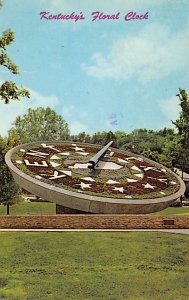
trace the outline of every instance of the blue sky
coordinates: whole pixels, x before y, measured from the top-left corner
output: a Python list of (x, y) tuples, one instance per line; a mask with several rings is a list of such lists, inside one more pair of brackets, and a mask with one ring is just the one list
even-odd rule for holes
[[(82, 131), (93, 133), (97, 131), (118, 130), (129, 132), (137, 128), (159, 129), (172, 126), (170, 121), (177, 119), (179, 112), (179, 103), (176, 95), (179, 87), (189, 90), (189, 0), (160, 0), (155, 2), (151, 0), (114, 0), (110, 1), (105, 0), (6, 0), (0, 11), (0, 28), (1, 32), (10, 27), (15, 33), (15, 42), (8, 49), (8, 53), (12, 60), (19, 65), (21, 75), (14, 76), (2, 67), (0, 71), (0, 81), (11, 80), (29, 89), (31, 93), (31, 99), (5, 105), (0, 102), (1, 135), (5, 135), (16, 117), (25, 113), (29, 107), (50, 106), (67, 121), (73, 135)], [(71, 20), (52, 20), (40, 19), (40, 14), (44, 10), (54, 15), (60, 13), (68, 15), (73, 12), (84, 14), (85, 20), (75, 22)], [(91, 12), (99, 11), (105, 14), (115, 14), (120, 12), (119, 20), (100, 20), (92, 21)], [(148, 12), (148, 19), (125, 21), (124, 16), (131, 11), (141, 15)]]

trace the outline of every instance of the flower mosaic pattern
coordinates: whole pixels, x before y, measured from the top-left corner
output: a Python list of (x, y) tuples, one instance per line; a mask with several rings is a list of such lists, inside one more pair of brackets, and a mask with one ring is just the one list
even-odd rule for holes
[(106, 197), (133, 199), (138, 197), (143, 198), (160, 198), (176, 192), (179, 188), (179, 184), (176, 177), (167, 169), (142, 157), (132, 155), (127, 152), (121, 151), (117, 149), (109, 149), (105, 156), (99, 162), (94, 171), (88, 168), (90, 158), (99, 151), (101, 147), (97, 147), (93, 145), (85, 144), (61, 143), (49, 144), (41, 143), (43, 144), (33, 145), (27, 148), (23, 148), (18, 151), (12, 159), (17, 168), (23, 171), (29, 175), (41, 181), (77, 192)]

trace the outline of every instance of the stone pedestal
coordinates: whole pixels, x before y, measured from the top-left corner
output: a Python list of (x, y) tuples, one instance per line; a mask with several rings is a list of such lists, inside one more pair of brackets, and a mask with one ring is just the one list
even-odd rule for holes
[(67, 207), (61, 206), (63, 205), (56, 204), (56, 214), (91, 214), (89, 213), (84, 211), (72, 209)]

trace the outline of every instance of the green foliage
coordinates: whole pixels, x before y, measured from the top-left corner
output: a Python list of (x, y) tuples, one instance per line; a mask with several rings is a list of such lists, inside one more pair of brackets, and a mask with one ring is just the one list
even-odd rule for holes
[(11, 44), (14, 40), (14, 32), (10, 30), (12, 29), (7, 29), (9, 30), (4, 31), (2, 37), (0, 37), (0, 48), (3, 48), (1, 49), (6, 50), (6, 47)]
[[(6, 68), (11, 72), (16, 75), (17, 74), (19, 74), (19, 70), (18, 66), (14, 63), (12, 61), (8, 56), (6, 53), (7, 47), (8, 46), (14, 41), (14, 32), (11, 29), (5, 30), (0, 38), (0, 66), (2, 66)], [(3, 100), (5, 104), (9, 103), (10, 100), (19, 100), (21, 96), (22, 97), (30, 97), (29, 91), (23, 88), (19, 88), (14, 82), (10, 81), (5, 81), (0, 87), (0, 96), (1, 100)]]
[(179, 93), (177, 96), (179, 97), (181, 109), (180, 116), (175, 122), (173, 120), (172, 122), (176, 127), (178, 130), (179, 134), (181, 137), (181, 142), (183, 147), (184, 147), (188, 146), (189, 142), (189, 97), (184, 89), (179, 89)]
[(34, 109), (29, 108), (27, 113), (22, 116), (18, 116), (13, 124), (14, 126), (9, 132), (9, 138), (17, 139), (18, 137), (19, 142), (26, 143), (24, 142), (41, 141), (52, 141), (50, 140), (60, 141), (67, 140), (69, 135), (69, 130), (68, 125), (65, 121), (62, 116), (57, 114), (55, 111), (48, 107), (46, 108), (38, 107), (40, 108)]
[(103, 131), (101, 132), (97, 132), (92, 135), (82, 132), (79, 134), (74, 136), (70, 136), (70, 140), (74, 141), (91, 143), (104, 145), (111, 140), (115, 141), (114, 142), (113, 147), (121, 149), (130, 151), (137, 154), (142, 155), (148, 158), (167, 166), (167, 167), (171, 168), (180, 162), (180, 147), (179, 143), (180, 137), (173, 129), (167, 128), (157, 131), (145, 129), (134, 129), (131, 133), (127, 133), (122, 131), (110, 132)]
[(91, 136), (88, 134), (84, 132), (82, 132), (77, 135), (71, 135), (69, 139), (76, 142), (81, 142), (90, 143), (91, 141)]
[(1, 233), (0, 238), (0, 259), (1, 263), (0, 278), (1, 287), (0, 292), (0, 298), (9, 300), (24, 299), (38, 299), (42, 300), (49, 299), (57, 300), (64, 299), (72, 299), (76, 300), (91, 299), (143, 299), (141, 300), (177, 299), (188, 300), (188, 286), (189, 274), (188, 270), (189, 258), (188, 252), (189, 236), (152, 232), (128, 233), (118, 232), (114, 233), (110, 232), (106, 233), (98, 232), (88, 233), (84, 232), (80, 233), (69, 232), (63, 233), (41, 232), (36, 232), (30, 233), (26, 232), (24, 233)]
[(168, 208), (158, 212), (152, 213), (152, 215), (166, 216), (183, 215), (189, 215), (189, 207), (187, 206), (183, 206), (181, 207), (168, 207)]
[[(136, 129), (130, 133), (118, 137), (114, 145), (124, 150), (128, 150), (132, 152), (137, 154), (142, 155), (150, 159), (163, 164), (169, 167), (173, 166), (174, 162), (177, 158), (176, 154), (176, 150), (178, 147), (177, 139), (178, 141), (178, 135), (171, 129), (164, 128), (163, 130), (158, 131), (143, 129)], [(116, 137), (116, 132), (115, 135)]]
[(15, 128), (12, 128), (10, 131), (9, 129), (7, 143), (9, 148), (12, 148), (22, 143), (22, 141), (20, 135)]
[(173, 120), (172, 122), (176, 127), (178, 131), (179, 136), (177, 148), (177, 159), (178, 163), (182, 169), (188, 172), (189, 170), (189, 97), (185, 90), (181, 89), (179, 89), (179, 93), (177, 96), (179, 97), (181, 109), (180, 116), (175, 122)]
[(4, 157), (8, 149), (6, 140), (1, 138), (0, 139), (0, 204), (7, 205), (11, 205), (17, 202), (20, 198), (20, 190), (18, 186), (16, 185), (8, 168), (5, 162)]
[[(19, 201), (21, 202), (17, 203), (11, 207), (10, 214), (11, 215), (41, 215), (56, 214), (56, 205), (55, 203), (39, 202)], [(1, 205), (0, 206), (0, 215), (2, 215), (6, 214), (5, 207)]]
[(1, 85), (0, 90), (0, 95), (1, 99), (6, 103), (4, 104), (8, 104), (10, 100), (20, 100), (20, 97), (28, 97), (29, 99), (29, 91), (25, 89), (19, 89), (15, 83), (10, 81), (6, 81)]

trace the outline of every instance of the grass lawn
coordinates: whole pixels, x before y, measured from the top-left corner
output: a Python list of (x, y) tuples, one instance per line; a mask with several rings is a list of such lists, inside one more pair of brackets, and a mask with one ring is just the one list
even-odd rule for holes
[[(10, 215), (31, 215), (52, 214), (56, 214), (56, 205), (55, 203), (37, 202), (32, 202), (22, 201), (17, 204), (10, 206)], [(5, 215), (6, 213), (6, 206), (0, 205), (0, 215)]]
[(87, 232), (78, 233), (70, 232), (51, 233), (53, 232), (34, 233), (20, 232), (9, 233), (0, 233), (0, 299), (17, 300), (61, 300), (72, 299), (79, 300), (92, 299), (123, 300), (127, 299), (131, 300), (138, 299), (142, 300), (151, 299), (176, 300), (174, 299), (188, 300), (189, 290), (189, 236), (165, 233), (147, 232), (140, 233), (122, 232), (107, 233)]
[[(29, 202), (24, 201), (9, 207), (11, 208), (10, 209), (10, 215), (31, 215), (50, 214), (56, 214), (56, 205), (55, 203)], [(184, 206), (182, 207), (170, 207), (164, 210), (159, 212), (153, 213), (155, 215), (189, 215), (189, 207)], [(0, 205), (0, 215), (5, 215), (6, 213), (6, 206)]]
[[(41, 202), (34, 202), (22, 201), (17, 204), (10, 206), (10, 215), (39, 215), (56, 214), (56, 205), (55, 203)], [(170, 207), (161, 211), (152, 214), (159, 216), (178, 215), (189, 215), (189, 206), (184, 206), (182, 207)], [(6, 206), (2, 205), (0, 205), (0, 215), (6, 215)]]
[(182, 207), (170, 207), (164, 210), (154, 213), (152, 214), (157, 215), (163, 215), (161, 216), (166, 215), (164, 216), (169, 215), (189, 215), (189, 206), (184, 206)]

